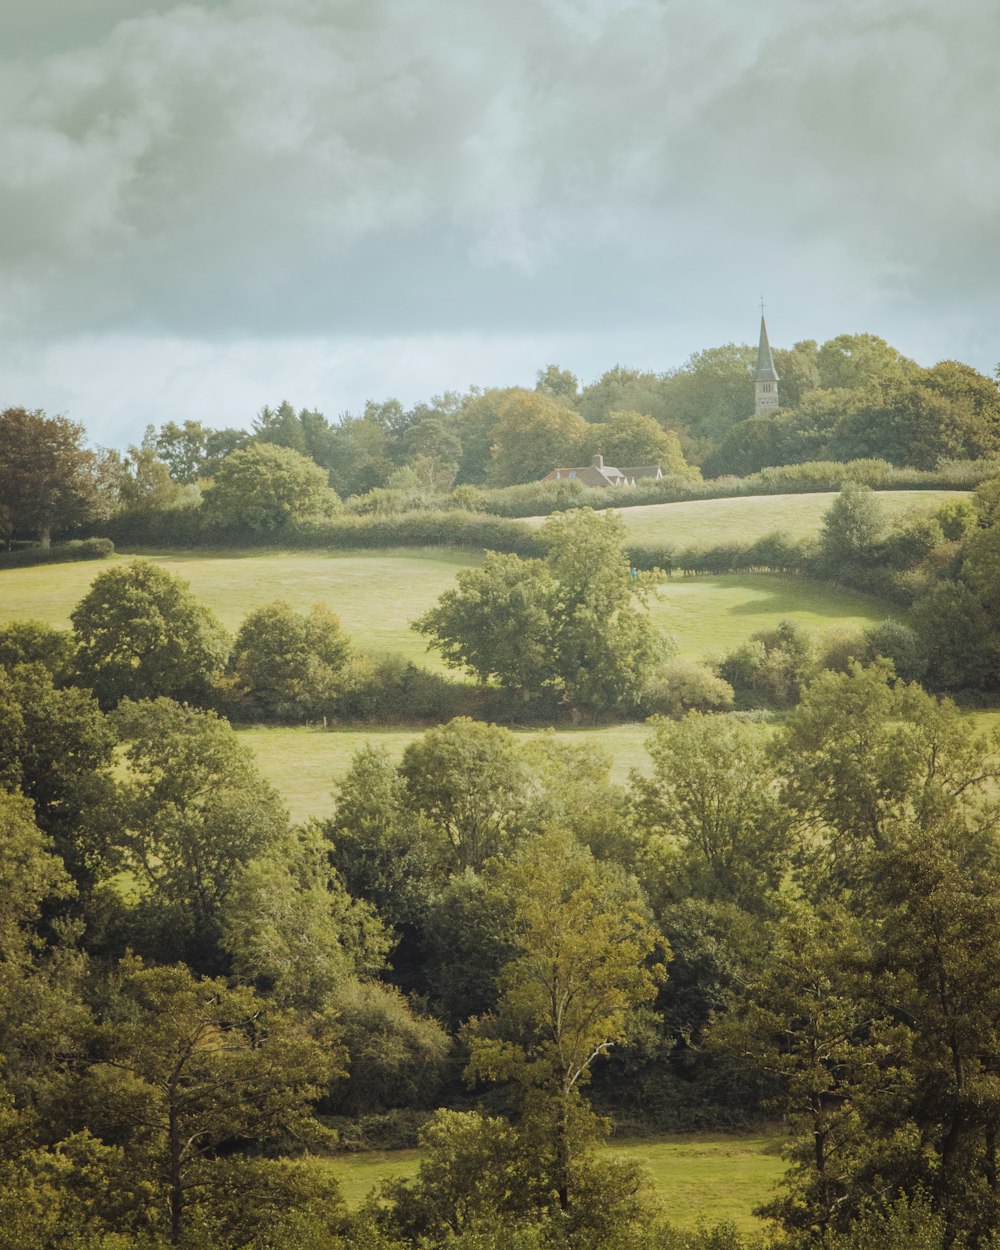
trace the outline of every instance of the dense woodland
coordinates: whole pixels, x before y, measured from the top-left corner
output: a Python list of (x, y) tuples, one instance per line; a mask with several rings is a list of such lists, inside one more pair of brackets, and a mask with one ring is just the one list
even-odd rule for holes
[[(392, 401), (331, 425), (319, 413), (263, 409), (251, 433), (170, 424), (124, 453), (91, 453), (74, 423), (16, 407), (0, 413), (0, 506), (11, 562), (106, 556), (115, 540), (153, 533), (316, 545), (385, 517), (429, 516), (456, 543), (475, 532), (492, 551), (414, 624), (466, 682), (360, 652), (327, 608), (301, 613), (278, 601), (248, 614), (233, 637), (173, 575), (144, 559), (103, 564), (64, 632), (28, 620), (0, 627), (0, 1242), (1, 1250), (266, 1250), (488, 1250), (739, 1250), (734, 1229), (676, 1232), (632, 1165), (598, 1150), (614, 1125), (731, 1128), (779, 1120), (789, 1136), (789, 1172), (766, 1213), (774, 1247), (858, 1250), (995, 1246), (1000, 1220), (1000, 804), (1000, 744), (981, 738), (945, 692), (988, 701), (1000, 682), (999, 392), (994, 382), (957, 363), (922, 370), (871, 335), (775, 352), (786, 407), (765, 422), (746, 417), (753, 355), (737, 346), (705, 351), (668, 376), (614, 370), (588, 388), (551, 366), (533, 390), (479, 391), (404, 410)], [(843, 486), (812, 544), (774, 535), (753, 547), (695, 553), (623, 551), (623, 523), (570, 490), (544, 495), (524, 484), (597, 452), (626, 465), (660, 461), (674, 485), (792, 465), (799, 481)], [(819, 641), (788, 621), (709, 665), (675, 658), (643, 607), (666, 571), (714, 561), (878, 589), (893, 598), (900, 619)], [(230, 723), (391, 719), (425, 723), (398, 763), (374, 747), (357, 754), (324, 819), (294, 827)], [(600, 752), (539, 735), (525, 742), (500, 723), (649, 716), (650, 773), (616, 785)], [(335, 1148), (421, 1143), (420, 1170), (349, 1213), (328, 1162)], [(970, 498), (888, 524), (871, 484), (894, 470), (965, 475)], [(500, 516), (521, 487), (551, 516), (536, 531)]]

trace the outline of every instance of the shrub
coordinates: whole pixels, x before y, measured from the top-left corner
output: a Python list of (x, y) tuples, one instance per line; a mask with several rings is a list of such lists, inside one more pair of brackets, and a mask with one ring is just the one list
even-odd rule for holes
[(945, 537), (941, 524), (935, 515), (913, 517), (903, 520), (882, 543), (878, 555), (879, 562), (892, 569), (901, 570), (914, 568), (944, 542)]
[(898, 676), (905, 681), (920, 681), (927, 671), (928, 659), (925, 647), (914, 630), (905, 624), (889, 619), (865, 631), (863, 636), (865, 646), (861, 657), (866, 663), (882, 658), (891, 659)]
[(450, 1047), (449, 1035), (433, 1017), (418, 1015), (397, 988), (377, 982), (351, 983), (336, 992), (334, 1004), (349, 1054), (349, 1081), (335, 1092), (339, 1109), (351, 1115), (369, 1114), (397, 1107), (431, 1107), (444, 1079)]
[(667, 662), (658, 669), (643, 698), (644, 706), (649, 713), (679, 717), (694, 709), (704, 712), (730, 710), (734, 703), (734, 690), (729, 683), (715, 674), (706, 666), (690, 660), (678, 658)]
[(451, 681), (445, 677), (418, 666), (397, 654), (356, 655), (343, 670), (336, 708), (339, 720), (393, 723), (403, 721), (439, 723), (470, 712), (475, 706), (475, 689), (467, 684)]
[(790, 707), (798, 701), (803, 684), (816, 669), (815, 647), (808, 633), (794, 621), (783, 619), (775, 629), (754, 634), (748, 642), (731, 653), (720, 664), (720, 676), (730, 684), (738, 697), (759, 701), (774, 707)]
[(850, 671), (850, 664), (866, 655), (865, 635), (861, 631), (836, 628), (823, 633), (820, 643), (817, 664), (818, 669), (846, 673)]

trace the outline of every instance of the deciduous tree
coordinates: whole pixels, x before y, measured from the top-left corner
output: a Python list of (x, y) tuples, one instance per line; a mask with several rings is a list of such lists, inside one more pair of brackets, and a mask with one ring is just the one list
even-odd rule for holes
[(459, 570), (455, 588), (443, 594), (436, 605), (415, 623), (415, 628), (438, 646), (447, 664), (466, 667), (483, 684), (492, 679), (528, 699), (552, 680), (553, 613), (557, 587), (544, 561), (487, 551), (482, 568)]
[(93, 690), (104, 707), (114, 706), (121, 698), (143, 699), (163, 696), (195, 702), (204, 701), (214, 679), (221, 673), (229, 651), (229, 638), (214, 616), (193, 597), (186, 582), (151, 562), (143, 560), (108, 569), (96, 577), (90, 590), (70, 614), (78, 647), (76, 662), (81, 681)]
[(133, 945), (162, 955), (168, 951), (207, 971), (218, 968), (222, 906), (248, 863), (274, 848), (287, 828), (287, 817), (276, 794), (260, 776), (254, 758), (227, 723), (216, 716), (161, 698), (154, 701), (123, 701), (113, 717), (123, 740), (126, 773), (122, 781), (121, 842), (139, 888)]
[(228, 669), (237, 693), (245, 698), (251, 714), (299, 720), (331, 714), (340, 684), (339, 676), (349, 658), (350, 644), (338, 618), (330, 609), (320, 604), (313, 605), (308, 614), (297, 613), (286, 601), (277, 600), (247, 615), (236, 635)]
[[(180, 1245), (188, 1228), (190, 1210), (201, 1202), (210, 1221), (213, 1213), (203, 1194), (212, 1188), (212, 1173), (226, 1169), (217, 1152), (224, 1143), (256, 1143), (285, 1134), (310, 1143), (322, 1140), (323, 1132), (311, 1112), (311, 1104), (337, 1075), (343, 1074), (344, 1054), (328, 1021), (302, 1022), (272, 1006), (248, 988), (229, 988), (223, 980), (198, 980), (183, 966), (145, 967), (134, 958), (126, 962), (95, 1039), (99, 1059), (86, 1074), (92, 1126), (114, 1139), (126, 1135), (132, 1163), (165, 1198), (169, 1215), (169, 1241)], [(254, 1202), (253, 1186), (243, 1191), (243, 1202)]]
[(328, 485), (327, 473), (306, 456), (287, 447), (258, 443), (229, 454), (221, 463), (203, 503), (207, 519), (213, 524), (226, 527), (243, 527), (258, 533), (274, 532), (283, 526), (306, 518), (328, 516), (339, 506), (338, 498)]
[(660, 941), (636, 897), (613, 871), (602, 866), (567, 835), (555, 831), (527, 844), (509, 871), (515, 907), (515, 957), (500, 973), (501, 996), (495, 1019), (485, 1019), (470, 1033), (470, 1074), (513, 1083), (520, 1094), (524, 1129), (547, 1159), (551, 1184), (564, 1211), (570, 1208), (574, 1155), (585, 1152), (595, 1126), (581, 1095), (596, 1061), (628, 1037), (632, 1014), (654, 997), (665, 968), (653, 960)]
[(399, 772), (405, 784), (405, 803), (440, 830), (451, 851), (454, 869), (461, 871), (470, 867), (478, 870), (489, 859), (509, 849), (510, 839), (517, 829), (519, 812), (524, 800), (527, 778), (518, 755), (513, 734), (508, 730), (461, 717), (425, 733), (405, 748)]
[(554, 620), (554, 669), (572, 705), (589, 709), (607, 709), (637, 701), (648, 679), (653, 665), (673, 645), (655, 629), (640, 603), (647, 586), (645, 579), (632, 577), (621, 548), (625, 527), (619, 516), (584, 509), (549, 516), (539, 534), (548, 551), (548, 565), (558, 586)]
[(105, 514), (110, 506), (110, 499), (102, 492), (103, 470), (98, 457), (83, 446), (84, 428), (62, 416), (48, 417), (39, 410), (29, 411), (23, 408), (8, 408), (0, 413), (0, 495), (13, 530), (36, 533), (43, 546), (48, 546), (51, 533), (84, 523)]

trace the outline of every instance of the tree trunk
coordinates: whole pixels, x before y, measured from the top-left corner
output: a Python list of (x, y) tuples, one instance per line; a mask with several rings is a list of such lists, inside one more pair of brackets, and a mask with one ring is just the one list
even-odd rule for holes
[(557, 1190), (558, 1198), (561, 1211), (566, 1212), (569, 1206), (569, 1110), (565, 1093), (560, 1097), (560, 1104), (556, 1129), (555, 1155)]
[(181, 1239), (183, 1194), (181, 1178), (181, 1148), (179, 1128), (175, 1106), (172, 1101), (169, 1112), (169, 1127), (168, 1140), (170, 1160), (170, 1241), (172, 1245), (178, 1245)]
[(39, 532), (39, 538), (41, 547), (46, 550), (50, 548), (51, 542), (51, 531), (48, 525), (40, 527)]

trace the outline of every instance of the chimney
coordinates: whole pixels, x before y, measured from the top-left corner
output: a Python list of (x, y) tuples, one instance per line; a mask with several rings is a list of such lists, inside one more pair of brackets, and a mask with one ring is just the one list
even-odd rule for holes
[(600, 454), (595, 454), (592, 458), (592, 466), (598, 469), (603, 469), (604, 465), (603, 456)]

